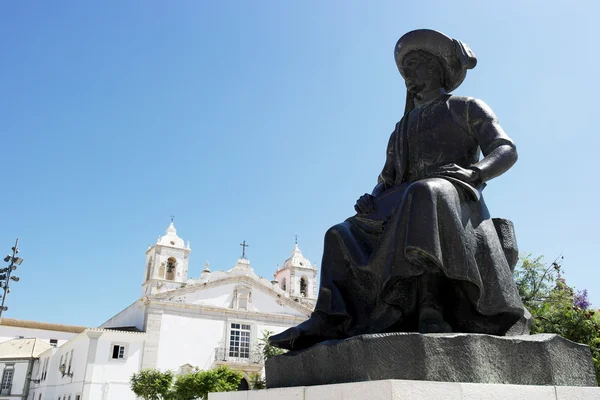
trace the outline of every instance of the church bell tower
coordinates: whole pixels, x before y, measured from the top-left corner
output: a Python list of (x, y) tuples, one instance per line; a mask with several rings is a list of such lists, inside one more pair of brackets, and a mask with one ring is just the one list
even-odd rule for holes
[(154, 245), (150, 245), (146, 253), (146, 264), (142, 296), (149, 296), (159, 293), (179, 288), (185, 285), (188, 277), (188, 263), (191, 250), (188, 242), (186, 247), (183, 239), (177, 236), (177, 231), (174, 225), (172, 218), (171, 223), (167, 229), (164, 236), (160, 237)]
[(279, 268), (274, 275), (275, 280), (281, 290), (288, 293), (290, 298), (297, 302), (310, 306), (315, 306), (317, 297), (317, 267), (305, 258), (300, 250), (296, 241), (295, 245), (290, 257), (284, 262), (283, 267)]

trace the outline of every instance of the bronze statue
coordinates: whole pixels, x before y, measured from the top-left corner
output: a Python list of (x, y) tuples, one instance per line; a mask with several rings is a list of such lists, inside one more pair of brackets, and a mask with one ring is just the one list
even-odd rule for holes
[(504, 335), (525, 313), (512, 275), (517, 252), (511, 221), (491, 218), (481, 193), (488, 181), (507, 171), (517, 160), (516, 146), (503, 130), (491, 109), (482, 100), (450, 94), (465, 80), (467, 70), (475, 67), (477, 60), (468, 45), (432, 30), (416, 30), (402, 36), (395, 47), (395, 61), (408, 89), (404, 115), (390, 136), (385, 164), (372, 193), (363, 195), (356, 203), (356, 215), (329, 229), (326, 234), (318, 301), (310, 319), (271, 338), (273, 346), (289, 349), (303, 349), (325, 340), (340, 339), (362, 334), (390, 332), (462, 332)]

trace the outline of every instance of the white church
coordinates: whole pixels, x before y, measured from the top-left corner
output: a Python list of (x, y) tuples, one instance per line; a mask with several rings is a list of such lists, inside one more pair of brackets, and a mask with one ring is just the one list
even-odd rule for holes
[[(264, 365), (258, 346), (265, 330), (278, 333), (307, 319), (314, 307), (317, 291), (317, 267), (303, 256), (296, 242), (291, 255), (275, 273), (273, 281), (255, 275), (245, 253), (229, 271), (212, 271), (207, 262), (199, 278), (190, 278), (187, 274), (191, 249), (177, 233), (172, 221), (164, 236), (147, 249), (141, 298), (97, 328), (90, 328), (4, 318), (0, 323), (0, 399), (55, 400), (132, 400), (136, 398), (128, 385), (132, 374), (146, 368), (170, 370), (177, 374), (190, 372), (195, 368), (206, 369), (226, 365), (242, 372), (247, 379), (252, 373), (262, 373)], [(249, 385), (245, 378), (241, 386)]]

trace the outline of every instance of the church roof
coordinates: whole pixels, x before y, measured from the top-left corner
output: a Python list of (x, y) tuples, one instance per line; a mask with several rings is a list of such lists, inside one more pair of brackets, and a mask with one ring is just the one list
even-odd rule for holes
[(291, 257), (286, 260), (283, 265), (282, 269), (291, 268), (299, 268), (316, 269), (316, 266), (311, 263), (306, 257), (304, 257), (296, 242), (293, 251), (292, 249)]
[(177, 231), (172, 220), (170, 224), (166, 230), (164, 236), (158, 238), (157, 243), (158, 244), (166, 246), (170, 246), (174, 247), (185, 248), (184, 240), (177, 235)]

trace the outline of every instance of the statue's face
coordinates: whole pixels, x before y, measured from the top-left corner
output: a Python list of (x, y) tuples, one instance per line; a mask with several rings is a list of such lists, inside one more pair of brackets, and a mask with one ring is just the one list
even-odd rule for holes
[(416, 52), (414, 52), (407, 55), (402, 62), (402, 73), (408, 91), (414, 94), (423, 93), (437, 88), (433, 86), (439, 86), (439, 78), (437, 74), (437, 70), (434, 62), (422, 56)]

